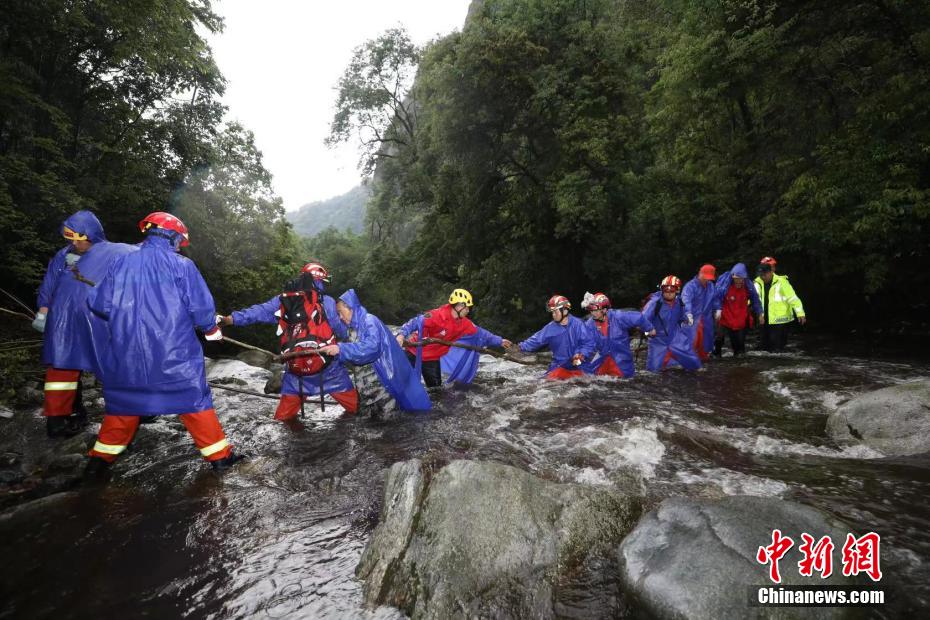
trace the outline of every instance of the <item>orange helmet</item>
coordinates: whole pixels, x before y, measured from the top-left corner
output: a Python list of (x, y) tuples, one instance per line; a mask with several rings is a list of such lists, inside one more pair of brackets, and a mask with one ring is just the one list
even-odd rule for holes
[(140, 231), (144, 233), (153, 227), (169, 230), (178, 233), (181, 237), (180, 247), (184, 247), (189, 245), (189, 236), (187, 227), (180, 219), (170, 213), (162, 212), (152, 212), (139, 222)]
[(313, 262), (305, 264), (300, 273), (308, 273), (316, 280), (321, 280), (326, 283), (330, 283), (330, 276), (327, 269), (319, 263)]
[(765, 256), (760, 260), (760, 264), (765, 264), (769, 265), (773, 267), (777, 265), (777, 262), (775, 258), (770, 256)]
[(553, 295), (548, 301), (546, 305), (547, 312), (551, 312), (557, 309), (571, 309), (571, 304), (569, 300), (565, 297), (561, 295)]
[(668, 275), (661, 281), (660, 288), (664, 291), (669, 291), (673, 290), (676, 291), (680, 290), (681, 286), (681, 280), (677, 277), (673, 275)]

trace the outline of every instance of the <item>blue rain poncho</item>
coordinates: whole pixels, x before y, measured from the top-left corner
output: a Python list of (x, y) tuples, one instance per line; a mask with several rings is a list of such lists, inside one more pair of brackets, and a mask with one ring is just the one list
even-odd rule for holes
[(216, 326), (214, 300), (201, 274), (193, 262), (177, 253), (178, 235), (158, 230), (159, 234), (149, 233), (138, 251), (121, 256), (113, 262), (106, 276), (89, 294), (88, 301), (92, 310), (107, 321), (108, 346), (102, 358), (101, 377), (107, 413), (118, 415), (168, 415), (194, 413), (214, 408), (206, 380), (203, 350), (195, 331), (208, 332)]
[(715, 310), (722, 309), (724, 299), (729, 289), (733, 282), (733, 277), (735, 276), (744, 278), (752, 310), (753, 315), (757, 316), (763, 313), (763, 308), (758, 292), (749, 277), (747, 267), (742, 263), (736, 263), (730, 270), (725, 272), (719, 276), (715, 284)]
[(431, 404), (428, 394), (410, 364), (403, 349), (399, 346), (393, 334), (378, 317), (368, 312), (361, 304), (354, 290), (350, 289), (338, 298), (352, 310), (352, 316), (349, 328), (356, 331), (357, 339), (353, 342), (340, 343), (339, 361), (359, 365), (373, 364), (374, 369), (382, 384), (395, 400), (401, 409), (407, 411), (426, 411), (431, 409)]
[[(346, 369), (337, 358), (319, 375), (300, 377), (286, 370), (282, 380), (281, 394), (312, 396), (320, 394), (321, 384), (323, 393), (336, 393), (352, 390), (354, 386)], [(237, 326), (245, 326), (258, 323), (278, 325), (277, 313), (281, 306), (279, 296), (275, 296), (267, 301), (232, 313), (233, 324)], [(335, 301), (331, 296), (321, 294), (323, 308), (330, 326), (339, 341), (345, 341), (347, 337), (347, 328), (338, 318)], [(321, 290), (323, 286), (317, 286)]]
[(685, 309), (685, 313), (693, 316), (694, 323), (692, 333), (692, 343), (695, 347), (700, 346), (699, 355), (705, 358), (714, 350), (714, 314), (717, 301), (717, 295), (714, 282), (709, 281), (703, 286), (697, 276), (686, 284), (682, 290), (681, 297)]
[(67, 255), (74, 247), (70, 244), (58, 251), (50, 262), (38, 293), (38, 307), (48, 307), (48, 312), (43, 340), (42, 363), (56, 368), (89, 371), (99, 374), (99, 357), (103, 352), (97, 350), (98, 345), (106, 346), (105, 326), (102, 320), (91, 312), (87, 304), (87, 298), (92, 286), (76, 279), (75, 267), (84, 279), (97, 284), (103, 279), (113, 261), (121, 255), (138, 250), (137, 246), (106, 241), (101, 223), (92, 212), (81, 210), (66, 219), (63, 225), (78, 233), (86, 235), (93, 245), (82, 255)]
[[(445, 379), (446, 383), (460, 383), (467, 384), (472, 382), (477, 374), (480, 352), (454, 347), (450, 347), (447, 353), (440, 358), (441, 370)], [(502, 338), (476, 325), (477, 329), (475, 333), (458, 338), (455, 343), (482, 348), (494, 346), (498, 347), (502, 346)]]
[(636, 328), (649, 333), (653, 328), (652, 323), (640, 312), (609, 309), (605, 319), (608, 323), (608, 332), (607, 337), (602, 333), (597, 322), (592, 317), (585, 322), (591, 332), (595, 345), (595, 356), (582, 364), (582, 370), (587, 373), (595, 374), (608, 356), (612, 357), (625, 378), (634, 377), (635, 371), (629, 336), (629, 330)]
[(659, 372), (666, 368), (679, 366), (689, 370), (697, 370), (702, 366), (701, 361), (693, 349), (692, 328), (688, 326), (683, 305), (677, 296), (672, 304), (667, 303), (658, 291), (651, 296), (643, 311), (643, 316), (652, 323), (656, 331), (656, 336), (650, 338), (648, 346), (647, 369), (652, 372)]
[(579, 367), (573, 366), (572, 359), (575, 355), (580, 353), (586, 361), (590, 359), (595, 349), (594, 339), (589, 328), (582, 320), (570, 315), (568, 324), (564, 326), (554, 321), (550, 322), (529, 338), (519, 344), (519, 349), (524, 352), (535, 352), (547, 347), (552, 351), (553, 359), (548, 369), (549, 373), (556, 368), (562, 368), (566, 370), (584, 370), (583, 365)]

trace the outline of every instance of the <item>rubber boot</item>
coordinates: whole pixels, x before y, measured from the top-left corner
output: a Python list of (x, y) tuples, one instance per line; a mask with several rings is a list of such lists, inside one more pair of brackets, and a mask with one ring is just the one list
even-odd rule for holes
[[(74, 420), (75, 416), (48, 416), (46, 419), (46, 429), (48, 437), (53, 438), (71, 437), (81, 432), (83, 427), (78, 421)], [(86, 418), (83, 419), (86, 424)]]
[(211, 462), (212, 467), (215, 472), (224, 472), (230, 468), (236, 463), (246, 458), (246, 455), (233, 453), (228, 456)]
[(86, 465), (83, 474), (83, 478), (85, 482), (99, 482), (107, 477), (111, 463), (97, 456), (91, 456)]

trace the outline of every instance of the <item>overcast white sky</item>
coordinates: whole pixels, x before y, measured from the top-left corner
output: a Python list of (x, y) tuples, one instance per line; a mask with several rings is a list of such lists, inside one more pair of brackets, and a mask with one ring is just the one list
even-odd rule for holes
[(265, 165), (274, 176), (274, 189), (283, 198), (285, 209), (294, 210), (306, 203), (342, 194), (359, 183), (357, 144), (350, 144), (332, 151), (322, 144), (328, 133), (336, 96), (334, 88), (350, 58), (352, 49), (393, 26), (404, 25), (417, 45), (462, 27), (470, 0), (342, 0), (334, 3), (309, 0), (216, 0), (214, 8), (225, 20), (225, 32), (210, 39), (216, 61), (228, 82), (224, 102), (229, 108), (228, 119), (237, 120), (255, 133), (257, 146), (263, 152)]

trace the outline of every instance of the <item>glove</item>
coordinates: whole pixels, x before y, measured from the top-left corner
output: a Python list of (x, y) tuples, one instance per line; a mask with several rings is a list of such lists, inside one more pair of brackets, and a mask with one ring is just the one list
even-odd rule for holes
[(722, 311), (720, 310), (716, 310), (714, 314), (714, 319), (717, 321), (719, 321), (722, 315)]
[(224, 338), (221, 330), (218, 325), (212, 329), (204, 333), (204, 336), (207, 341), (220, 341)]
[(79, 261), (81, 257), (79, 254), (71, 253), (70, 252), (65, 255), (65, 261), (67, 266), (74, 266)]
[(46, 324), (47, 313), (37, 313), (32, 323), (32, 327), (43, 334), (44, 332)]
[(688, 313), (687, 316), (688, 325), (691, 326), (692, 326), (694, 322), (693, 315), (690, 313)]

